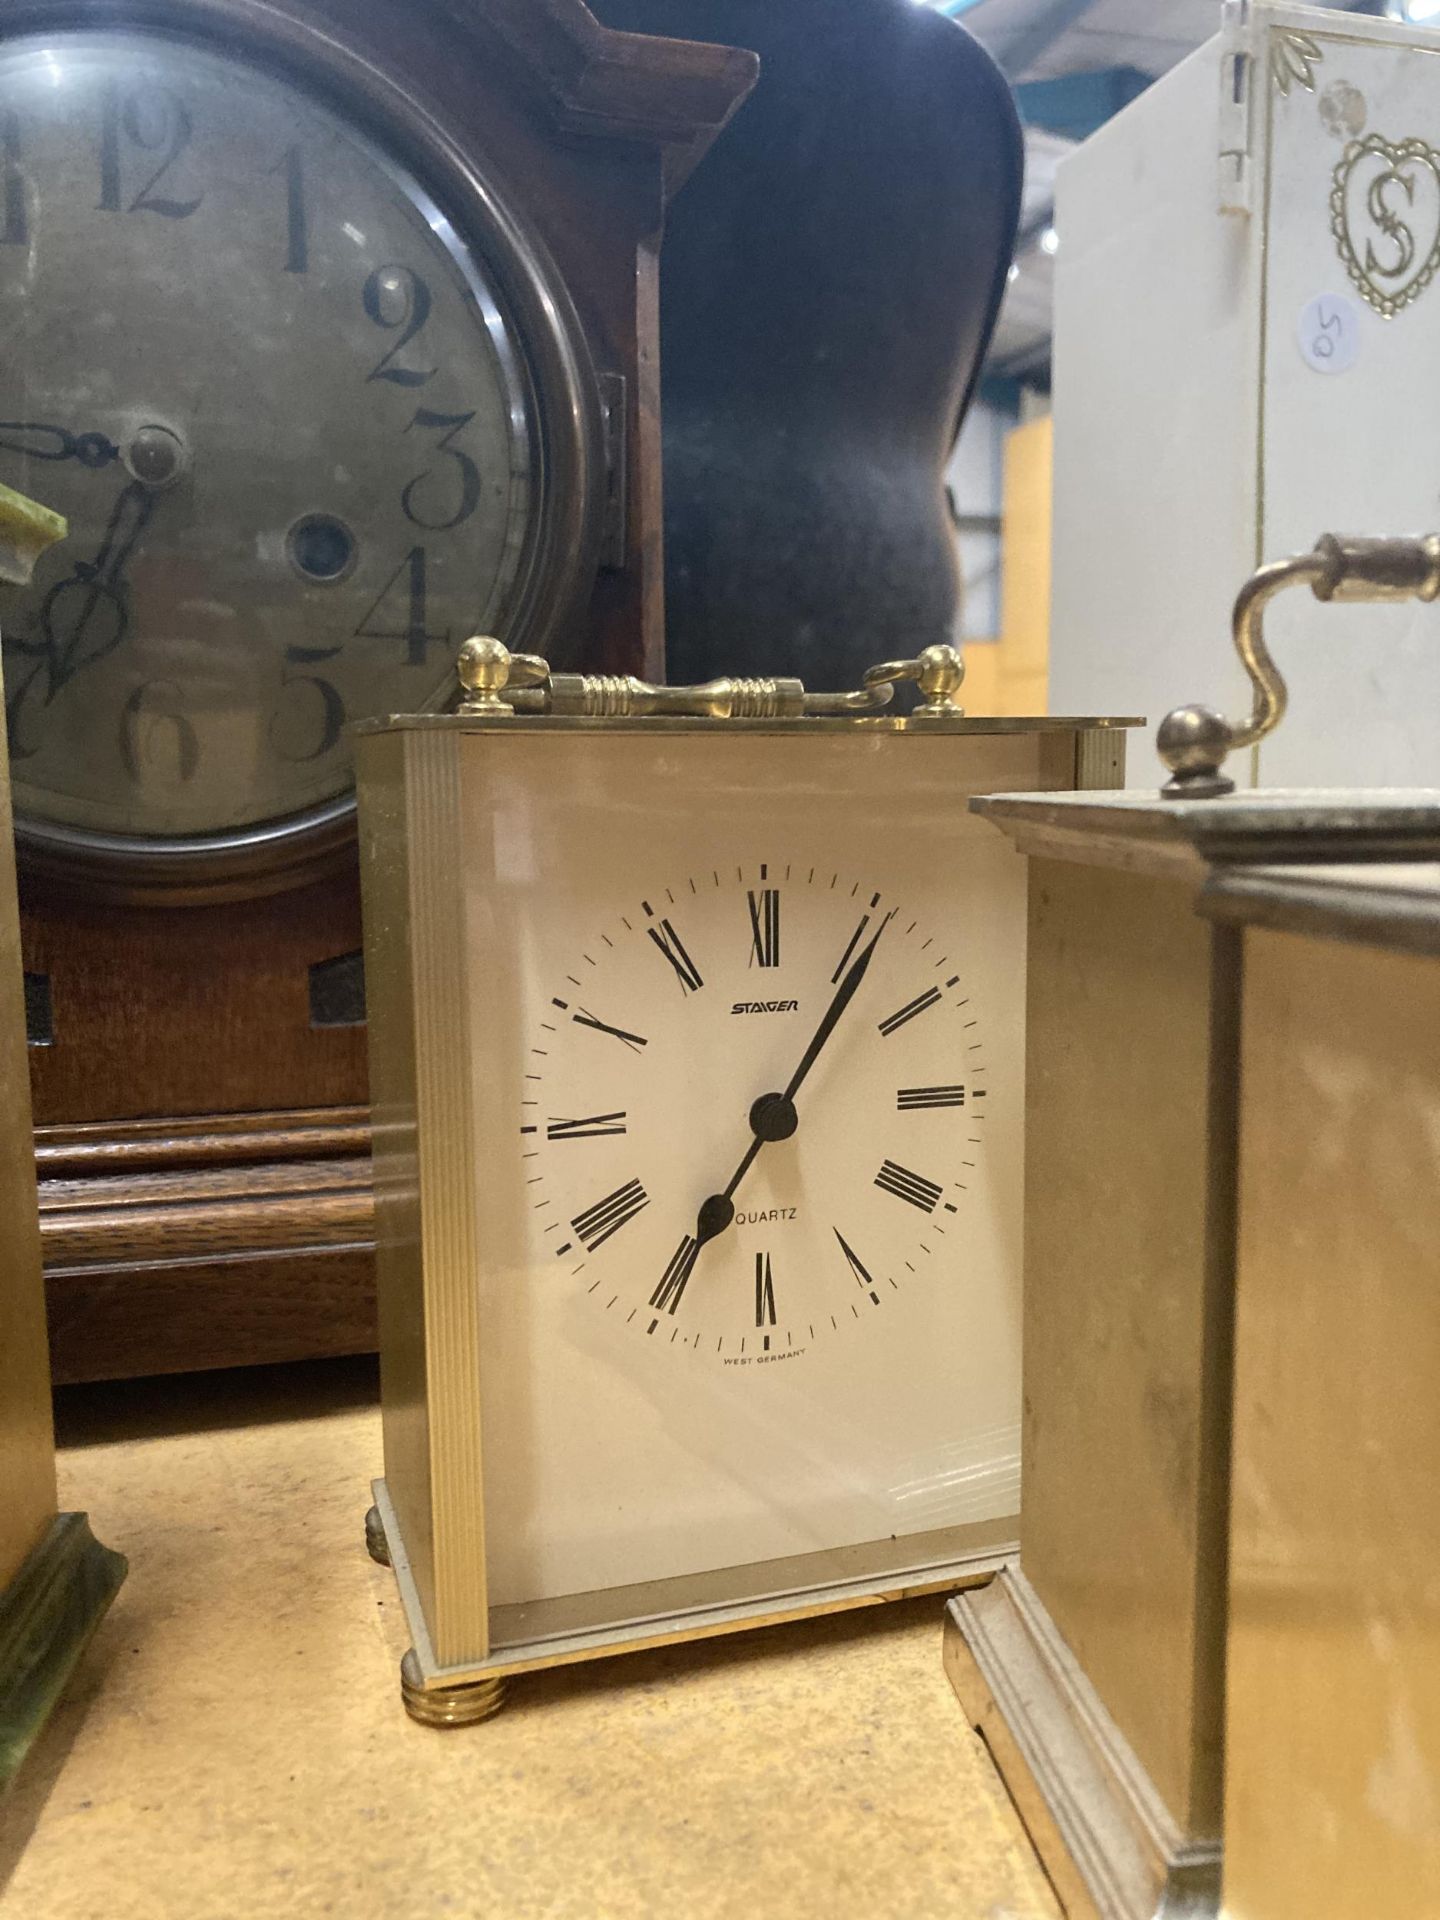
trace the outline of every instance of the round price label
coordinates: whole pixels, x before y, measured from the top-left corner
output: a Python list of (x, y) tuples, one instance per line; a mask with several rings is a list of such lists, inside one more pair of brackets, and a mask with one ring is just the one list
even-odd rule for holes
[(1360, 316), (1356, 305), (1344, 295), (1322, 294), (1308, 301), (1301, 311), (1298, 326), (1298, 342), (1303, 359), (1315, 371), (1326, 374), (1338, 374), (1349, 370), (1355, 363), (1360, 347)]

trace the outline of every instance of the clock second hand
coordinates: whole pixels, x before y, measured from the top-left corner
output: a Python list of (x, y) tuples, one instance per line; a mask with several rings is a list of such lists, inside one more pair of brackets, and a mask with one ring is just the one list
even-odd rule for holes
[(799, 1127), (794, 1098), (863, 980), (877, 946), (895, 910), (890, 912), (848, 969), (784, 1093), (761, 1095), (752, 1105), (749, 1116), (753, 1139), (724, 1192), (709, 1195), (699, 1209), (694, 1239), (695, 1251), (729, 1227), (734, 1217), (733, 1196), (764, 1143), (790, 1138)]

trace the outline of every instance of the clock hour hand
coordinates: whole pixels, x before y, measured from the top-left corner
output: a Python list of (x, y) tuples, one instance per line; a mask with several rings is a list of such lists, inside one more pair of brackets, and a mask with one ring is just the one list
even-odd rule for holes
[(702, 1203), (698, 1213), (694, 1237), (697, 1249), (731, 1225), (734, 1215), (733, 1195), (765, 1142), (765, 1136), (756, 1134), (727, 1186), (722, 1193), (712, 1194)]
[(92, 431), (76, 434), (61, 426), (34, 422), (0, 422), (0, 450), (20, 454), (32, 459), (50, 461), (77, 460), (82, 467), (98, 470), (121, 458), (121, 448), (102, 432)]
[(789, 1138), (797, 1130), (798, 1120), (794, 1098), (861, 984), (881, 938), (893, 915), (892, 909), (847, 970), (784, 1093), (761, 1095), (752, 1105), (749, 1118), (753, 1139), (724, 1192), (712, 1194), (700, 1206), (694, 1238), (697, 1249), (726, 1229), (734, 1219), (733, 1196), (764, 1144)]

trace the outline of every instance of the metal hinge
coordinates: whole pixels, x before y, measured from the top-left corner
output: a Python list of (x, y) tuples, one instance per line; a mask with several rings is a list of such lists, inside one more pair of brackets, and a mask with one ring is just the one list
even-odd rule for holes
[(1218, 131), (1218, 201), (1220, 212), (1245, 216), (1252, 212), (1252, 133), (1256, 62), (1250, 0), (1223, 0), (1221, 22), (1219, 126)]
[(599, 563), (603, 570), (623, 571), (627, 554), (628, 478), (628, 391), (626, 377), (613, 373), (603, 373), (598, 377), (603, 425), (606, 489)]

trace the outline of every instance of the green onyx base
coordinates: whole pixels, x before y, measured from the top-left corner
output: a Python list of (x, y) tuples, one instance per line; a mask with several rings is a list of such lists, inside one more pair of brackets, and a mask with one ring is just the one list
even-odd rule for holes
[(0, 1596), (0, 1794), (8, 1786), (44, 1726), (80, 1656), (126, 1576), (127, 1560), (94, 1540), (85, 1513), (60, 1513)]

